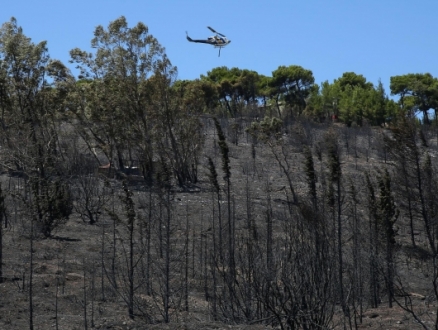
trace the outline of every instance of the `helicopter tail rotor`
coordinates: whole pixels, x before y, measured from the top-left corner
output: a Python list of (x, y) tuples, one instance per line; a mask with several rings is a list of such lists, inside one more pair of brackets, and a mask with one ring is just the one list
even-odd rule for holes
[(187, 30), (186, 33), (186, 37), (188, 41), (192, 42), (193, 41), (188, 35)]

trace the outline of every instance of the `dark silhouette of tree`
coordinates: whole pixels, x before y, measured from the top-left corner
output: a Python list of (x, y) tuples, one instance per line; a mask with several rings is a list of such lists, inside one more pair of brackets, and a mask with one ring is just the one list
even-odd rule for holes
[(223, 178), (226, 184), (227, 210), (228, 222), (227, 226), (228, 230), (228, 258), (227, 283), (229, 298), (229, 307), (233, 316), (234, 311), (235, 295), (234, 288), (236, 277), (235, 252), (234, 248), (235, 244), (235, 224), (233, 215), (231, 209), (231, 172), (229, 154), (229, 148), (221, 127), (217, 119), (215, 117), (214, 122), (218, 137), (218, 141), (222, 162), (222, 169), (224, 176)]
[(420, 137), (418, 129), (413, 121), (405, 118), (400, 120), (391, 130), (393, 136), (388, 136), (386, 140), (392, 156), (395, 160), (395, 164), (399, 174), (405, 175), (404, 187), (410, 194), (409, 190), (413, 190), (417, 196), (416, 201), (418, 212), (416, 212), (421, 218), (429, 244), (429, 248), (433, 255), (437, 254), (437, 249), (433, 232), (434, 225), (431, 216), (433, 209), (428, 208), (428, 201), (426, 183), (422, 167), (422, 160), (424, 156), (424, 149), (421, 145)]
[(373, 308), (377, 308), (380, 302), (380, 286), (378, 266), (379, 267), (378, 257), (380, 253), (379, 236), (379, 220), (377, 196), (376, 195), (374, 185), (368, 173), (366, 173), (367, 195), (367, 203), (369, 211), (369, 232), (368, 244), (370, 252), (369, 253), (369, 269), (370, 273), (369, 280), (369, 290), (370, 303)]
[(304, 158), (305, 156), (304, 170), (307, 178), (306, 179), (308, 186), (309, 195), (311, 199), (312, 205), (315, 211), (317, 210), (318, 206), (317, 194), (316, 185), (317, 180), (316, 173), (314, 166), (313, 158), (312, 153), (309, 147), (305, 145), (304, 150)]
[(394, 293), (394, 288), (395, 266), (394, 261), (395, 237), (396, 233), (394, 227), (394, 225), (397, 220), (399, 213), (395, 205), (394, 197), (392, 196), (391, 179), (387, 170), (385, 170), (383, 175), (378, 180), (378, 184), (380, 192), (378, 204), (379, 224), (383, 233), (386, 253), (385, 258), (385, 279), (388, 295), (388, 303), (390, 308), (392, 307), (395, 291)]
[(344, 291), (344, 266), (343, 243), (343, 237), (344, 225), (342, 219), (343, 190), (342, 187), (342, 174), (340, 156), (340, 148), (337, 141), (338, 137), (335, 132), (330, 132), (327, 136), (327, 150), (329, 179), (329, 183), (332, 188), (331, 193), (333, 201), (333, 219), (336, 230), (336, 237), (337, 261), (338, 273), (339, 297), (344, 315), (350, 323), (350, 329), (351, 327), (351, 318), (350, 311)]

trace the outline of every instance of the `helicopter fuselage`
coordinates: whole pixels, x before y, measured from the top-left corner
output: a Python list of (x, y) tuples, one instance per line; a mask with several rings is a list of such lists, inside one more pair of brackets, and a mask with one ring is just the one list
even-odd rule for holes
[(227, 45), (231, 42), (228, 39), (219, 37), (210, 37), (207, 39), (209, 43), (210, 43), (216, 47), (222, 47)]
[(208, 44), (214, 46), (214, 48), (219, 48), (219, 57), (220, 55), (220, 49), (228, 45), (231, 41), (226, 38), (225, 35), (219, 33), (210, 27), (208, 27), (212, 32), (217, 34), (215, 36), (211, 36), (206, 39), (193, 39), (188, 36), (188, 35), (186, 31), (186, 36), (187, 40), (191, 42)]

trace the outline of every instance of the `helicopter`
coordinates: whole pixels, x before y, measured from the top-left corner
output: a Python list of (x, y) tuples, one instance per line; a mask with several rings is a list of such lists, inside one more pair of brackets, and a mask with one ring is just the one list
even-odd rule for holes
[(229, 40), (222, 34), (216, 31), (212, 28), (209, 26), (207, 26), (208, 29), (214, 33), (215, 33), (215, 35), (207, 38), (208, 39), (193, 39), (188, 36), (187, 32), (186, 31), (187, 39), (189, 42), (202, 43), (209, 44), (214, 46), (214, 48), (219, 48), (219, 58), (220, 56), (220, 50), (231, 42), (231, 40)]

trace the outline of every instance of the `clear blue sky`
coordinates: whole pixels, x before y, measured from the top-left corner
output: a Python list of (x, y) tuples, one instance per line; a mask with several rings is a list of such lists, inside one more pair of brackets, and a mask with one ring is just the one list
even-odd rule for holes
[[(127, 18), (130, 27), (141, 21), (149, 27), (149, 31), (166, 48), (166, 52), (172, 63), (178, 67), (179, 79), (194, 79), (216, 67), (223, 66), (254, 70), (261, 74), (270, 75), (280, 65), (299, 65), (312, 71), (318, 84), (326, 80), (332, 81), (349, 70), (365, 76), (367, 80), (375, 84), (381, 79), (388, 94), (390, 76), (412, 73), (429, 73), (438, 78), (438, 0), (263, 0), (86, 0), (67, 1), (61, 0), (13, 0), (0, 3), (0, 22), (4, 23), (14, 16), (26, 35), (36, 42), (47, 40), (50, 56), (68, 64), (70, 49), (77, 47), (89, 51), (94, 29), (97, 25), (107, 26), (109, 22), (123, 15)], [(233, 42), (222, 50), (219, 58), (217, 50), (208, 45), (189, 43), (185, 38), (185, 30), (193, 38), (204, 38), (211, 35), (207, 25), (226, 35)]]

